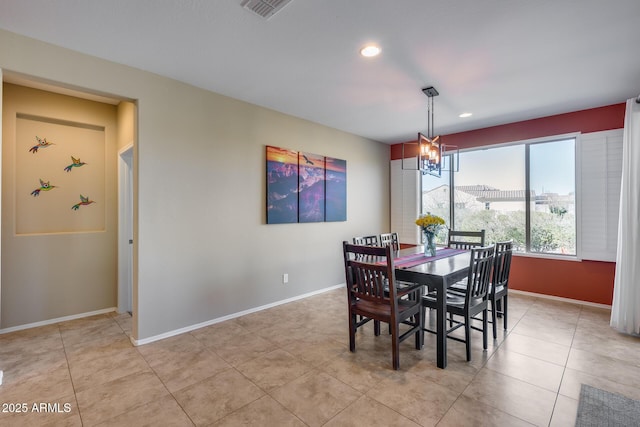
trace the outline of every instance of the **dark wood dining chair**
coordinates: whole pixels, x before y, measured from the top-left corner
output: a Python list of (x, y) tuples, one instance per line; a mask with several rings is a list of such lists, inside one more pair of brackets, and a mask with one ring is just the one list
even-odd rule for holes
[[(422, 285), (406, 286), (398, 290), (395, 281), (395, 268), (391, 246), (379, 247), (352, 245), (345, 241), (343, 247), (346, 281), (348, 293), (349, 339), (350, 352), (355, 352), (355, 342), (356, 330), (371, 320), (388, 323), (391, 327), (392, 357), (392, 365), (394, 370), (399, 369), (399, 344), (410, 336), (415, 334), (415, 348), (419, 350), (423, 344), (423, 329), (420, 296), (422, 292)], [(400, 334), (400, 324), (408, 325), (409, 329)]]
[[(451, 248), (468, 250), (479, 247), (485, 246), (485, 229), (478, 231), (465, 231), (449, 230), (448, 237), (448, 242), (447, 246)], [(451, 287), (449, 291), (464, 294), (466, 291), (466, 280), (462, 280)]]
[(485, 229), (478, 231), (467, 231), (449, 230), (448, 237), (448, 242), (447, 246), (451, 248), (469, 250), (473, 248), (481, 247), (485, 246)]
[(400, 249), (399, 247), (398, 236), (396, 232), (391, 232), (393, 233), (384, 233), (379, 235), (379, 245), (382, 246), (391, 245), (392, 249), (396, 251)]
[(495, 253), (492, 277), (489, 295), (489, 299), (491, 303), (491, 307), (493, 332), (493, 339), (497, 338), (496, 318), (502, 316), (504, 329), (507, 330), (508, 287), (513, 247), (513, 240), (495, 243)]
[[(494, 254), (495, 250), (494, 245), (490, 246), (471, 249), (471, 256), (469, 273), (466, 279), (467, 286), (464, 294), (447, 292), (446, 299), (446, 309), (449, 314), (462, 317), (462, 321), (456, 319), (446, 332), (448, 338), (465, 343), (467, 361), (471, 361), (471, 328), (481, 330), (483, 334), (483, 348), (487, 350), (488, 308), (488, 295), (492, 270), (494, 263)], [(422, 296), (423, 311), (422, 309), (423, 323), (426, 315), (426, 308), (437, 309), (436, 293), (432, 292)], [(472, 326), (472, 318), (482, 313), (482, 329)], [(464, 327), (465, 335), (464, 339), (449, 334), (461, 327)], [(436, 334), (436, 331), (425, 328), (425, 331)]]
[(370, 246), (380, 246), (379, 244), (378, 235), (369, 235), (371, 236), (366, 236), (354, 237), (353, 240), (353, 244), (355, 245)]

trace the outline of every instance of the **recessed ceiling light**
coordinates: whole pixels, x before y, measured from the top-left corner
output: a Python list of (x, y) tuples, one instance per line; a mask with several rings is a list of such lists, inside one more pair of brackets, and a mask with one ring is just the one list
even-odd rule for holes
[(466, 112), (464, 113), (462, 113), (458, 116), (461, 118), (466, 118), (472, 116), (472, 113)]
[(375, 45), (367, 45), (360, 50), (360, 54), (365, 57), (374, 57), (380, 54), (381, 50), (381, 48)]

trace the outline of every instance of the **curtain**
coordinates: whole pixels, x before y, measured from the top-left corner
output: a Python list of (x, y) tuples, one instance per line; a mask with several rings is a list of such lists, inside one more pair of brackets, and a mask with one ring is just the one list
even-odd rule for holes
[(623, 158), (618, 233), (618, 240), (614, 286), (614, 291), (610, 325), (618, 331), (629, 334), (640, 335), (640, 211), (639, 207), (640, 199), (640, 105), (635, 98), (627, 100), (624, 126), (623, 143)]

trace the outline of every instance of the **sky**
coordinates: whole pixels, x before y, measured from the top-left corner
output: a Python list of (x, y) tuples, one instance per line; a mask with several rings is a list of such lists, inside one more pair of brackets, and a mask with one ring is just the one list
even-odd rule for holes
[[(525, 145), (515, 145), (503, 147), (471, 151), (460, 153), (460, 171), (455, 173), (454, 177), (456, 186), (463, 185), (478, 185), (483, 184), (502, 190), (525, 190)], [(537, 195), (546, 192), (564, 194), (575, 192), (575, 143), (573, 139), (530, 145), (531, 175), (531, 188)], [(431, 178), (428, 185), (432, 188), (440, 184)], [(447, 184), (446, 178), (441, 178), (442, 184)]]

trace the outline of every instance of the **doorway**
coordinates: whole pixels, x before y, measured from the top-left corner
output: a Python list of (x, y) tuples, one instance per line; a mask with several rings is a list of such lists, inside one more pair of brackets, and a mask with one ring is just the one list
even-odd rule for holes
[(118, 232), (118, 312), (123, 313), (127, 312), (132, 314), (133, 286), (133, 142), (118, 152), (118, 197), (119, 201), (118, 208), (119, 223)]

